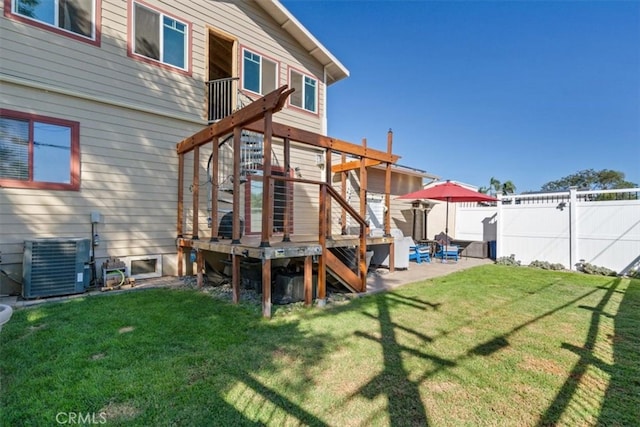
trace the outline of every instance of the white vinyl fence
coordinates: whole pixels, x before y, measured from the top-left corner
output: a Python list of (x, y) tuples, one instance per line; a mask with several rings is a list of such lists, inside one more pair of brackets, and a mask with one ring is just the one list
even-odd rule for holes
[(572, 190), (558, 193), (499, 196), (498, 206), (479, 206), (459, 205), (456, 210), (456, 223), (455, 238), (460, 240), (497, 241), (496, 257), (513, 255), (525, 265), (535, 260), (561, 264), (567, 268), (576, 269), (576, 264), (583, 261), (598, 266), (606, 267), (624, 275), (640, 265), (640, 188), (619, 190), (585, 191)]

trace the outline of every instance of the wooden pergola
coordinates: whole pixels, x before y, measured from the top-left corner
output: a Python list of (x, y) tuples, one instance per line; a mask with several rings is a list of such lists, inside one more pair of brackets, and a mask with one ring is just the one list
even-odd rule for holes
[[(178, 249), (178, 274), (182, 276), (186, 250), (196, 250), (197, 284), (202, 287), (204, 266), (203, 250), (227, 254), (231, 257), (231, 278), (234, 304), (240, 299), (240, 261), (244, 258), (260, 259), (262, 264), (262, 312), (265, 317), (271, 316), (271, 263), (273, 259), (285, 257), (304, 257), (304, 296), (306, 305), (312, 305), (312, 286), (313, 264), (317, 260), (317, 303), (323, 306), (326, 300), (327, 267), (349, 287), (358, 292), (366, 291), (366, 274), (365, 253), (368, 244), (389, 244), (390, 268), (393, 272), (393, 239), (390, 235), (390, 211), (391, 167), (400, 158), (392, 153), (392, 132), (387, 133), (387, 152), (368, 148), (365, 140), (359, 145), (274, 122), (273, 114), (281, 110), (287, 98), (294, 90), (283, 86), (230, 115), (177, 143), (178, 167), (177, 245)], [(233, 207), (240, 206), (241, 182), (240, 151), (242, 130), (257, 132), (263, 134), (264, 153), (271, 153), (273, 137), (283, 140), (285, 170), (290, 171), (290, 159), (291, 141), (323, 149), (325, 154), (325, 181), (316, 181), (288, 176), (272, 175), (271, 155), (264, 155), (262, 164), (263, 180), (261, 230), (259, 241), (241, 237), (240, 209), (233, 209), (231, 241), (219, 239), (218, 214), (218, 162), (213, 160), (211, 175), (211, 234), (208, 240), (199, 235), (200, 184), (199, 179), (200, 161), (200, 147), (210, 143), (213, 159), (218, 159), (219, 140), (233, 133)], [(280, 241), (273, 239), (273, 197), (275, 180), (312, 185), (318, 187), (318, 236), (296, 236), (291, 234), (289, 224), (293, 220), (286, 209), (284, 216), (284, 232)], [(369, 228), (365, 220), (366, 208), (367, 166), (386, 164), (385, 183), (385, 214), (384, 237), (368, 238)], [(184, 198), (185, 176), (185, 154), (193, 152), (192, 198), (192, 232), (185, 230), (185, 207)], [(358, 246), (358, 273), (354, 272), (336, 258), (329, 249), (345, 245)], [(360, 182), (359, 209), (355, 209), (346, 200), (346, 175), (353, 170), (358, 170)], [(332, 236), (331, 211), (333, 202), (341, 209), (342, 236)], [(344, 229), (347, 214), (354, 219), (360, 228), (357, 236), (345, 236)], [(331, 184), (332, 173), (341, 173), (342, 188), (340, 193)], [(341, 164), (332, 165), (334, 153), (341, 154)], [(347, 156), (359, 159), (347, 161)]]

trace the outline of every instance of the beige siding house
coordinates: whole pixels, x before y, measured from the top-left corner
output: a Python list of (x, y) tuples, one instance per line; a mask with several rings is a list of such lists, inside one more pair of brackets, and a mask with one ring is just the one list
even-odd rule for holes
[[(55, 9), (58, 2), (43, 0), (38, 3), (14, 0), (1, 2), (0, 33), (0, 249), (3, 263), (0, 294), (15, 292), (22, 273), (24, 240), (51, 237), (92, 237), (92, 231), (100, 237), (94, 251), (98, 266), (107, 257), (154, 259), (155, 273), (167, 275), (176, 274), (177, 142), (203, 128), (207, 123), (285, 84), (297, 89), (282, 110), (273, 117), (275, 121), (326, 135), (326, 87), (348, 76), (348, 70), (323, 46), (277, 1), (216, 1), (102, 0), (70, 1)], [(316, 152), (308, 148), (292, 147), (291, 162), (298, 174), (320, 180), (322, 173), (316, 164)], [(294, 200), (295, 216), (306, 218), (304, 194), (299, 192)], [(243, 199), (245, 212), (250, 212), (250, 195)], [(207, 164), (200, 165), (203, 182), (207, 179)], [(308, 220), (308, 227), (317, 227), (317, 220)], [(272, 154), (277, 159), (279, 155), (277, 143)], [(205, 217), (207, 201), (200, 202)], [(305, 227), (305, 221), (298, 221), (295, 227)]]

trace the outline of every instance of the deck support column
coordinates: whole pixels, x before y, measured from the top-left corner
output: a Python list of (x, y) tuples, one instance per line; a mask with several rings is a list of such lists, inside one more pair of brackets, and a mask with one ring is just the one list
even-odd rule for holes
[(231, 254), (232, 262), (232, 300), (234, 304), (238, 303), (240, 299), (240, 255)]
[[(331, 168), (332, 160), (332, 150), (328, 148), (325, 152), (325, 181), (328, 185), (332, 185), (332, 172)], [(332, 205), (330, 196), (326, 201), (326, 208), (327, 214), (326, 213), (327, 228), (327, 238), (332, 240), (332, 216), (331, 214), (332, 210), (331, 205)]]
[[(341, 196), (345, 201), (347, 198), (347, 188), (346, 188), (349, 171), (341, 171)], [(347, 215), (346, 211), (343, 207), (341, 210), (341, 234), (344, 235), (348, 234), (347, 231)], [(344, 164), (346, 163), (346, 154), (342, 152), (341, 159), (341, 163)]]
[(275, 182), (271, 177), (272, 172), (271, 163), (272, 141), (272, 115), (271, 111), (266, 111), (264, 117), (263, 162), (263, 183), (262, 206), (261, 242), (259, 247), (270, 247), (269, 241), (273, 225), (273, 198)]
[(326, 208), (327, 192), (326, 184), (320, 186), (319, 217), (319, 241), (321, 248), (321, 254), (318, 260), (317, 298), (317, 303), (319, 307), (324, 307), (326, 304), (326, 255), (327, 250), (326, 243), (326, 233), (327, 223), (326, 218), (327, 212)]
[[(294, 200), (290, 200), (290, 196), (289, 187), (293, 183), (287, 182), (285, 184), (284, 205), (285, 203), (284, 218), (284, 228), (283, 233), (284, 231), (282, 242), (290, 242), (291, 220), (291, 213), (293, 208), (290, 204), (292, 204)], [(284, 138), (284, 153), (285, 175), (287, 177), (291, 177), (290, 152), (290, 138)]]
[(218, 241), (219, 222), (218, 217), (218, 210), (219, 170), (219, 138), (214, 138), (212, 145), (211, 178), (211, 209), (210, 213), (211, 223), (211, 234), (210, 241), (214, 242)]
[(204, 260), (204, 256), (202, 251), (201, 250), (197, 250), (196, 254), (197, 276), (197, 285), (198, 289), (203, 287), (203, 282)]
[(262, 311), (263, 317), (267, 318), (271, 317), (272, 306), (271, 295), (271, 259), (263, 259), (262, 262)]
[(193, 195), (192, 198), (193, 219), (192, 220), (192, 240), (198, 240), (199, 228), (199, 146), (195, 146), (193, 150), (194, 159), (193, 160), (193, 175), (192, 186), (191, 186)]
[[(385, 177), (385, 205), (386, 209), (384, 223), (384, 235), (390, 238), (391, 214), (390, 204), (391, 182), (391, 163), (387, 162), (386, 164)], [(389, 272), (395, 272), (395, 241), (392, 241), (389, 245)], [(390, 128), (387, 135), (387, 153), (391, 155), (392, 153), (393, 132)]]
[(312, 256), (306, 256), (304, 260), (304, 304), (308, 307), (312, 305), (313, 295), (313, 279), (312, 260)]
[[(177, 187), (178, 185), (177, 206), (177, 239), (181, 239), (183, 237), (184, 207), (184, 154), (178, 154), (178, 180)], [(182, 246), (178, 246), (177, 257), (177, 272), (178, 276), (183, 276), (183, 262), (184, 252)]]
[(241, 227), (240, 222), (240, 179), (241, 145), (242, 127), (236, 126), (233, 130), (233, 191), (232, 200), (233, 204), (232, 225), (232, 244), (240, 244)]

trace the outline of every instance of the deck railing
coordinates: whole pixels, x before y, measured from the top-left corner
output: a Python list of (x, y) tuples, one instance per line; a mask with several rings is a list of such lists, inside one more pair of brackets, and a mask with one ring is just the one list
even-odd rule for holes
[(209, 123), (217, 121), (231, 114), (236, 109), (235, 96), (237, 92), (237, 83), (239, 79), (238, 77), (231, 77), (221, 79), (206, 81), (208, 97), (208, 119)]

